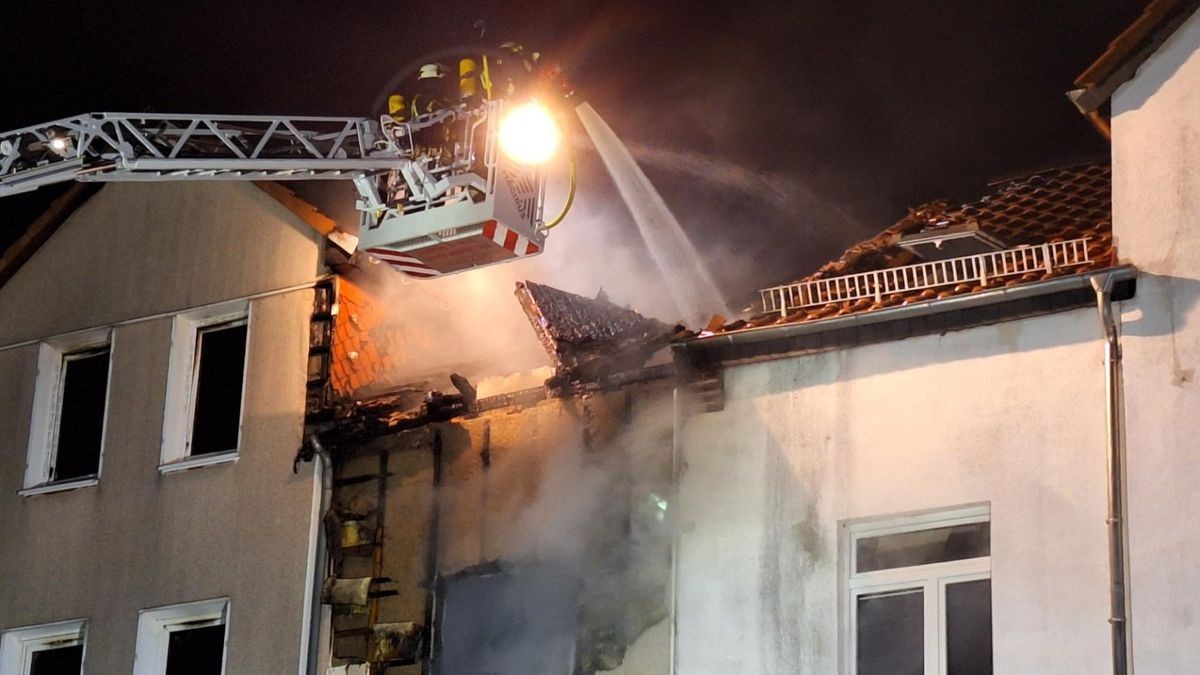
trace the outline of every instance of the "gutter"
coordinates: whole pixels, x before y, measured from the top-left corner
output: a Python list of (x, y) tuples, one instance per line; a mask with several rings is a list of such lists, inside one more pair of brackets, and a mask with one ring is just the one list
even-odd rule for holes
[(1128, 610), (1130, 597), (1128, 561), (1129, 551), (1127, 526), (1126, 457), (1124, 422), (1122, 359), (1118, 322), (1112, 307), (1113, 274), (1091, 277), (1091, 284), (1096, 296), (1097, 308), (1105, 339), (1106, 440), (1107, 460), (1107, 518), (1108, 540), (1111, 650), (1112, 648), (1112, 672), (1116, 675), (1128, 675), (1133, 673), (1132, 647), (1132, 629)]
[(1110, 278), (1113, 283), (1136, 279), (1136, 269), (1131, 265), (1121, 265), (1112, 268), (969, 294), (925, 301), (902, 306), (808, 322), (768, 326), (703, 337), (673, 344), (672, 349), (677, 356), (701, 354), (726, 347), (779, 340), (798, 336), (811, 335), (842, 329), (873, 325), (1032, 298), (1066, 292), (1092, 289), (1091, 278), (1096, 277)]

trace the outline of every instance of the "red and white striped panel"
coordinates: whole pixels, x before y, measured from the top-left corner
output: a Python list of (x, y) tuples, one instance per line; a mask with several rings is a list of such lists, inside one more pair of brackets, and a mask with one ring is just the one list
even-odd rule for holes
[(483, 236), (520, 257), (537, 254), (540, 250), (539, 245), (513, 230), (493, 220), (488, 220), (483, 227)]
[(430, 267), (414, 257), (390, 249), (379, 247), (367, 248), (368, 253), (399, 270), (411, 276), (421, 278), (439, 277), (442, 273)]

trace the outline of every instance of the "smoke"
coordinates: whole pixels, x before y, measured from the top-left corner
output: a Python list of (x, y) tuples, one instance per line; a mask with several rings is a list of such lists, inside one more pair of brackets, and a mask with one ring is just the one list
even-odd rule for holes
[[(603, 402), (583, 400), (583, 420), (593, 419), (587, 407), (597, 404), (596, 424), (588, 423), (584, 437), (540, 444), (534, 440), (555, 431), (535, 428), (536, 419), (525, 418), (515, 442), (525, 449), (498, 447), (489, 471), (478, 479), (487, 482), (482, 518), (488, 521), (484, 555), (498, 555), (501, 575), (487, 583), (464, 575), (464, 586), (447, 598), (448, 616), (458, 616), (458, 627), (448, 618), (450, 634), (468, 641), (469, 651), (485, 651), (491, 672), (576, 672), (572, 669), (537, 668), (548, 661), (560, 663), (571, 646), (583, 672), (611, 669), (621, 662), (626, 648), (648, 628), (666, 619), (672, 523), (668, 520), (671, 460), (671, 408), (669, 395), (661, 389), (656, 397), (638, 395), (635, 417), (615, 433), (601, 430), (617, 412), (599, 412)], [(464, 482), (451, 489), (477, 494), (480, 486)], [(468, 673), (475, 657), (459, 656), (456, 663)], [(589, 441), (592, 431), (607, 438)]]
[[(583, 160), (579, 168), (581, 186), (574, 206), (564, 223), (549, 233), (543, 255), (431, 280), (416, 280), (395, 272), (382, 263), (367, 262), (364, 285), (389, 308), (383, 329), (390, 335), (394, 372), (387, 386), (428, 380), (443, 388), (449, 372), (458, 372), (475, 381), (545, 368), (550, 363), (513, 294), (516, 281), (531, 280), (588, 297), (595, 297), (602, 288), (608, 300), (668, 323), (683, 322), (693, 326), (703, 325), (712, 313), (728, 313), (721, 294), (707, 273), (697, 274), (704, 266), (677, 224), (663, 223), (662, 218), (675, 219), (642, 173), (637, 199), (659, 206), (632, 203), (632, 210), (642, 218), (653, 218), (653, 225), (674, 228), (673, 238), (664, 242), (659, 234), (638, 231), (621, 202), (603, 166)], [(566, 186), (562, 176), (555, 176), (547, 190), (547, 211), (555, 211), (565, 198)], [(683, 247), (662, 253), (662, 248), (687, 245), (684, 257), (672, 254)]]
[[(458, 372), (476, 382), (487, 381), (485, 395), (534, 386), (545, 379), (542, 375), (511, 376), (547, 368), (551, 363), (512, 294), (516, 281), (531, 280), (591, 298), (602, 289), (609, 300), (666, 323), (682, 322), (694, 328), (702, 327), (713, 313), (730, 317), (727, 298), (744, 307), (760, 287), (765, 267), (788, 267), (786, 250), (762, 235), (765, 221), (784, 218), (793, 221), (797, 234), (811, 240), (830, 239), (848, 227), (848, 215), (826, 204), (805, 185), (780, 174), (763, 172), (699, 153), (638, 144), (628, 146), (620, 181), (615, 181), (586, 138), (577, 139), (579, 187), (576, 203), (564, 222), (549, 233), (542, 255), (432, 280), (415, 280), (379, 264), (368, 265), (367, 286), (389, 309), (384, 329), (391, 335), (394, 374), (384, 386), (426, 381), (445, 389), (449, 372)], [(663, 183), (687, 186), (687, 200), (675, 199), (676, 218), (638, 164), (652, 170)], [(560, 167), (547, 186), (546, 211), (555, 214), (566, 195), (565, 171)], [(742, 236), (706, 237), (693, 247), (679, 221), (693, 234), (723, 229)], [(621, 143), (607, 130), (608, 143)], [(624, 183), (629, 206), (618, 189)]]
[[(443, 387), (450, 372), (459, 372), (474, 381), (508, 376), (550, 366), (550, 361), (513, 293), (517, 281), (531, 280), (588, 297), (595, 297), (602, 288), (610, 301), (666, 322), (681, 320), (657, 270), (639, 245), (636, 233), (629, 233), (617, 207), (592, 194), (580, 197), (567, 222), (550, 233), (543, 255), (431, 280), (414, 280), (380, 263), (366, 262), (362, 283), (388, 310), (380, 330), (388, 333), (393, 367), (389, 385), (428, 380)], [(534, 386), (528, 379), (514, 378), (525, 386)]]
[[(729, 190), (744, 198), (754, 200), (754, 204), (778, 211), (789, 210), (801, 205), (819, 208), (826, 219), (842, 225), (851, 225), (854, 221), (840, 206), (823, 199), (810, 188), (793, 177), (767, 171), (754, 170), (726, 159), (697, 152), (631, 142), (624, 145), (641, 166), (667, 171), (697, 182), (706, 190)], [(595, 146), (588, 136), (579, 135), (573, 141), (577, 148), (594, 150)]]
[(642, 238), (664, 279), (678, 310), (692, 326), (702, 324), (712, 309), (728, 314), (720, 292), (707, 267), (675, 216), (619, 138), (589, 104), (583, 103), (577, 109), (578, 115), (615, 183), (640, 232)]

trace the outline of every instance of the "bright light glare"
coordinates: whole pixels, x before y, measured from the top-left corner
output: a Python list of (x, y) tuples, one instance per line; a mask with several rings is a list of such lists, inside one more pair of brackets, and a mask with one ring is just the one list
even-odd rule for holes
[(549, 160), (557, 148), (561, 135), (549, 111), (542, 105), (533, 102), (513, 108), (501, 122), (499, 133), (500, 146), (511, 159), (522, 164), (540, 164)]
[(65, 138), (59, 137), (53, 137), (49, 142), (51, 149), (57, 152), (62, 152), (68, 149), (68, 142)]

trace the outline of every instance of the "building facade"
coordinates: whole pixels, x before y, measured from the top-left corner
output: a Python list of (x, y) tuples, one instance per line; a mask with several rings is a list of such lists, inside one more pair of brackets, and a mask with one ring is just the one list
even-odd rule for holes
[(1121, 318), (1124, 359), (1124, 401), (1127, 425), (1133, 638), (1132, 653), (1140, 672), (1187, 672), (1194, 669), (1195, 644), (1200, 640), (1200, 629), (1190, 599), (1200, 582), (1195, 563), (1200, 557), (1200, 542), (1188, 516), (1200, 498), (1193, 487), (1200, 470), (1194, 451), (1198, 423), (1193, 411), (1200, 400), (1193, 372), (1200, 354), (1200, 331), (1196, 303), (1200, 265), (1200, 235), (1195, 227), (1200, 216), (1200, 67), (1200, 16), (1193, 14), (1171, 32), (1164, 35), (1133, 76), (1112, 94), (1113, 190), (1113, 227), (1122, 255), (1139, 267), (1138, 296), (1123, 305)]
[[(614, 306), (526, 283), (517, 294), (557, 370), (543, 387), (479, 399), (472, 383), (454, 377), (457, 395), (409, 385), (378, 392), (390, 338), (370, 293), (330, 271), (323, 239), (333, 224), (274, 185), (127, 184), (71, 191), (0, 266), (0, 375), (7, 383), (0, 421), (0, 675), (76, 672), (164, 675), (181, 662), (224, 673), (871, 673), (1190, 672), (1200, 634), (1192, 606), (1200, 547), (1190, 522), (1200, 464), (1195, 458), (1200, 250), (1200, 22), (1192, 3), (1157, 0), (1087, 75), (1073, 99), (1113, 139), (1110, 161), (1044, 171), (1006, 183), (970, 205), (929, 204), (801, 281), (764, 291), (757, 314), (687, 335)], [(674, 337), (674, 363), (654, 362), (654, 353)]]
[(317, 492), (311, 466), (294, 475), (291, 462), (303, 438), (309, 325), (316, 281), (323, 274), (322, 235), (301, 217), (254, 184), (209, 184), (111, 184), (85, 200), (77, 200), (56, 230), (0, 288), (0, 375), (5, 381), (0, 444), (0, 526), (8, 542), (0, 548), (0, 673), (16, 675), (69, 672), (81, 660), (86, 673), (162, 674), (170, 663), (187, 660), (235, 673), (304, 673), (307, 663)]
[[(767, 312), (676, 348), (681, 364), (723, 383), (723, 410), (681, 418), (675, 672), (953, 673), (958, 672), (1192, 672), (1198, 637), (1191, 601), (1197, 544), (1188, 520), (1196, 476), (1193, 368), (1200, 342), (1195, 331), (1195, 269), (1200, 257), (1194, 230), (1200, 184), (1196, 138), (1200, 107), (1200, 22), (1191, 3), (1155, 3), (1088, 75), (1080, 92), (1099, 127), (1108, 130), (1101, 106), (1111, 98), (1111, 219), (1087, 212), (1109, 196), (1070, 182), (1097, 167), (1049, 171), (1014, 183), (965, 208), (919, 212), (798, 284), (763, 292)], [(964, 267), (937, 267), (946, 249), (965, 241), (1039, 260), (1046, 270), (1031, 274), (1002, 251), (954, 259), (984, 261), (978, 281), (954, 278)], [(1089, 260), (1071, 269), (1062, 247), (1084, 238)], [(1111, 344), (1104, 308), (1111, 306)], [(976, 232), (997, 235), (982, 245)]]

